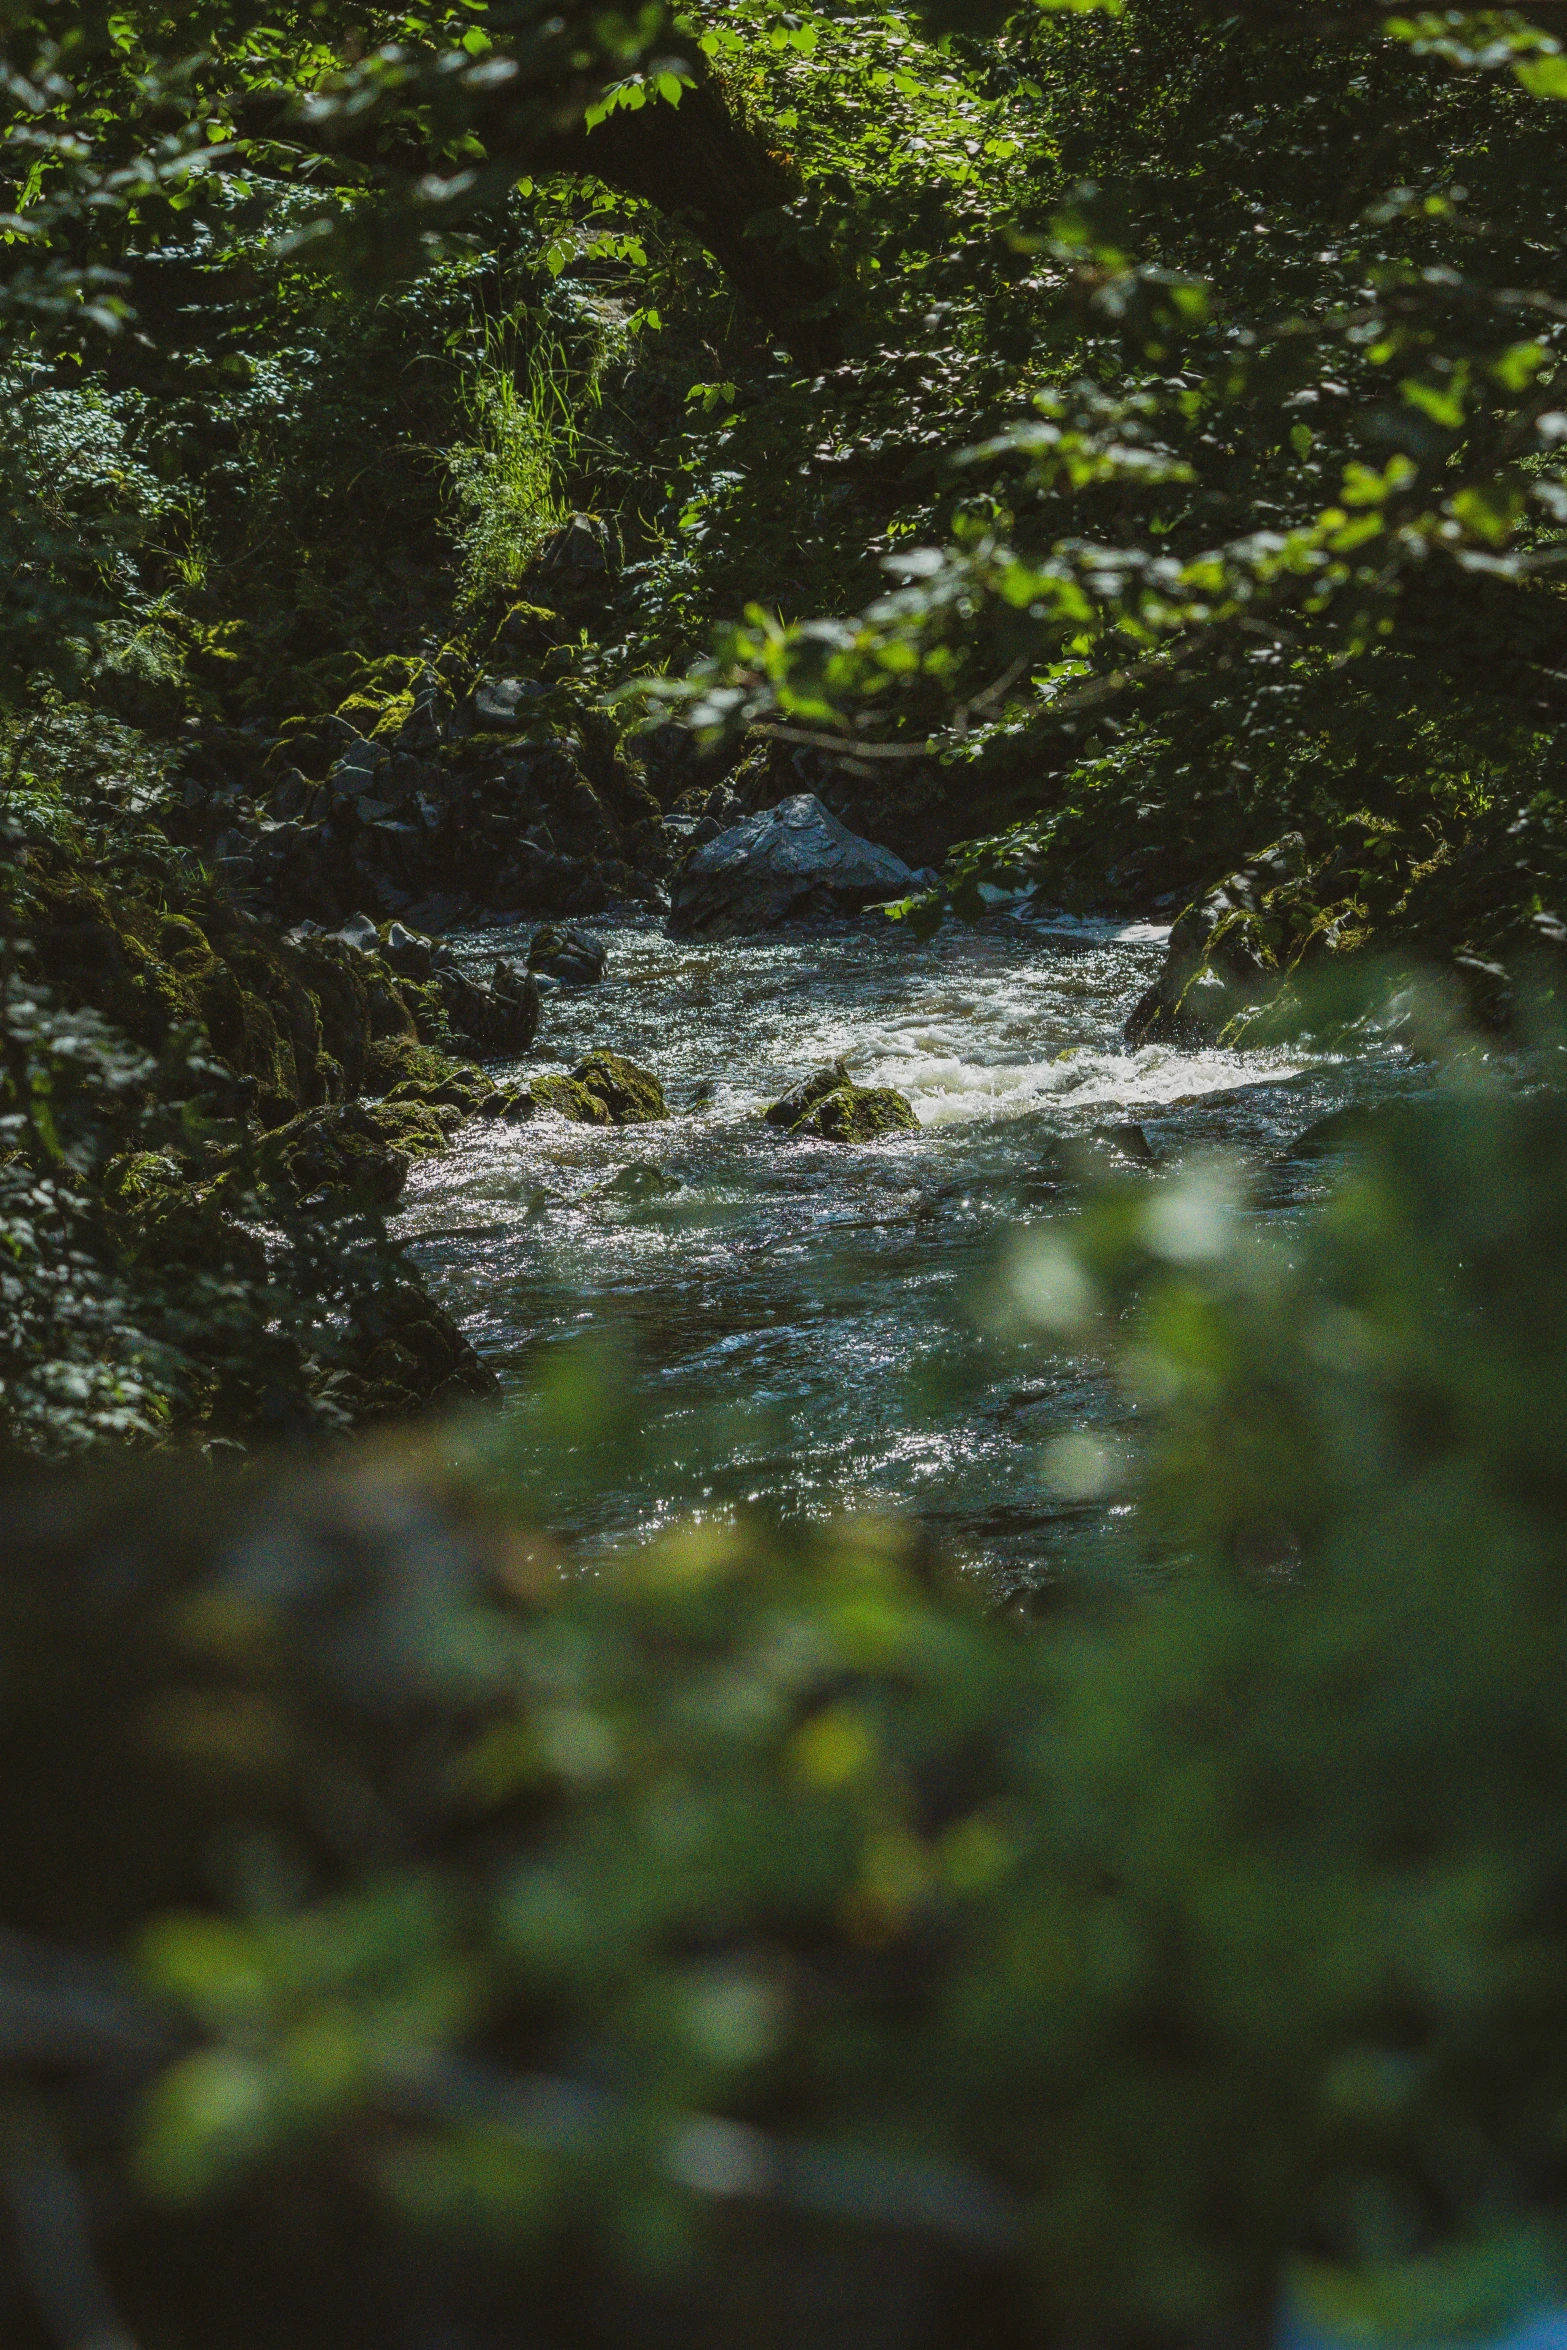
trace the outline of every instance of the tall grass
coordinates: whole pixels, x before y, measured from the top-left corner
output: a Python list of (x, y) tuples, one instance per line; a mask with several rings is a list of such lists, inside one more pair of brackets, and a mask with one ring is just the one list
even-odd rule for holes
[(537, 336), (520, 352), (513, 321), (486, 324), (483, 340), (466, 371), (460, 395), (461, 411), (471, 437), (447, 453), (457, 512), (455, 535), (460, 554), (458, 601), (468, 609), (515, 588), (553, 530), (565, 520), (570, 509), (565, 493), (582, 445), (578, 409), (601, 399), (596, 376), (575, 387), (567, 354), (557, 337)]

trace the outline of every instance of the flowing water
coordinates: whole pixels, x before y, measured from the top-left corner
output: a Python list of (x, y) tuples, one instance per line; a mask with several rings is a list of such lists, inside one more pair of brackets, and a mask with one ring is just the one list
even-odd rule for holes
[[(1136, 1123), (1152, 1156), (1138, 1171), (1222, 1147), (1265, 1169), (1258, 1214), (1286, 1219), (1304, 1213), (1322, 1173), (1288, 1158), (1288, 1143), (1328, 1109), (1407, 1079), (1394, 1052), (1356, 1061), (1124, 1045), (1120, 1027), (1161, 961), (1165, 932), (1147, 924), (997, 914), (921, 945), (902, 928), (871, 923), (722, 944), (669, 940), (657, 924), (594, 924), (609, 952), (604, 983), (550, 996), (536, 1049), (517, 1077), (609, 1047), (657, 1071), (673, 1112), (669, 1122), (606, 1132), (544, 1116), (525, 1126), (470, 1124), (449, 1155), (416, 1166), (399, 1222), (417, 1264), (507, 1386), (521, 1468), (554, 1485), (549, 1515), (583, 1551), (653, 1531), (665, 1518), (761, 1500), (823, 1514), (849, 1501), (914, 1510), (950, 1554), (1008, 1584), (1035, 1582), (1115, 1541), (1116, 1503), (1065, 1496), (1042, 1470), (1046, 1439), (1092, 1428), (1115, 1440), (1118, 1407), (1091, 1363), (1020, 1357), (975, 1324), (971, 1303), (1009, 1227), (1077, 1212), (1082, 1188), (1063, 1176), (1063, 1151), (1084, 1141), (1112, 1167), (1143, 1144), (1102, 1131)], [(615, 1333), (646, 1432), (565, 1495), (558, 1429), (530, 1402), (567, 1340)], [(896, 1085), (916, 1107), (921, 1130), (865, 1148), (788, 1141), (758, 1116), (798, 1076), (842, 1056), (858, 1082)], [(497, 930), (453, 942), (477, 965), (526, 941)]]

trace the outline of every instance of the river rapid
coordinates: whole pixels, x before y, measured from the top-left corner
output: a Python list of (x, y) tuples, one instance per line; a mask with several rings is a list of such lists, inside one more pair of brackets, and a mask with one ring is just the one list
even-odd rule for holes
[[(915, 1512), (948, 1554), (1005, 1589), (1087, 1569), (1114, 1553), (1123, 1503), (1064, 1491), (1048, 1472), (1049, 1439), (1093, 1429), (1112, 1447), (1126, 1438), (1125, 1413), (1090, 1362), (1020, 1354), (987, 1333), (973, 1306), (1010, 1228), (1077, 1213), (1082, 1186), (1062, 1175), (1076, 1144), (1140, 1176), (1222, 1149), (1259, 1169), (1258, 1216), (1297, 1219), (1323, 1185), (1321, 1164), (1290, 1160), (1289, 1143), (1330, 1109), (1419, 1079), (1393, 1048), (1354, 1059), (1124, 1046), (1121, 1023), (1161, 962), (1166, 932), (1149, 924), (996, 913), (925, 943), (876, 921), (718, 943), (669, 940), (656, 922), (592, 922), (609, 958), (602, 984), (549, 996), (538, 1044), (517, 1079), (608, 1047), (657, 1072), (673, 1113), (668, 1123), (607, 1131), (543, 1117), (525, 1126), (470, 1124), (448, 1155), (416, 1165), (397, 1224), (415, 1264), (504, 1382), (516, 1473), (548, 1491), (549, 1520), (581, 1556), (648, 1535), (669, 1519), (761, 1501), (811, 1515), (870, 1505)], [(897, 1086), (917, 1109), (921, 1130), (865, 1148), (787, 1141), (758, 1116), (798, 1076), (842, 1056), (858, 1082)], [(613, 1339), (617, 1390), (643, 1427), (576, 1483), (562, 1477), (562, 1431), (536, 1400), (570, 1340)], [(451, 942), (475, 968), (526, 949), (526, 932), (485, 931)], [(1106, 1131), (1138, 1125), (1154, 1158)]]

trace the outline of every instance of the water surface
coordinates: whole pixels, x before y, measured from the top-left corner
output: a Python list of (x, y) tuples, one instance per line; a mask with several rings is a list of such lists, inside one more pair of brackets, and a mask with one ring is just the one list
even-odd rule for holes
[[(607, 1132), (545, 1117), (523, 1127), (470, 1125), (449, 1155), (417, 1166), (399, 1223), (423, 1272), (510, 1389), (519, 1457), (530, 1459), (529, 1391), (564, 1341), (613, 1329), (627, 1346), (655, 1457), (633, 1460), (551, 1514), (585, 1550), (652, 1531), (669, 1516), (763, 1499), (812, 1513), (868, 1503), (914, 1510), (954, 1556), (1009, 1583), (1037, 1581), (1114, 1543), (1116, 1503), (1065, 1499), (1041, 1466), (1042, 1439), (1091, 1428), (1115, 1436), (1118, 1406), (1089, 1362), (1020, 1360), (974, 1326), (969, 1304), (1008, 1227), (1076, 1213), (1081, 1187), (1063, 1179), (1063, 1153), (1086, 1140), (1113, 1165), (1124, 1146), (1101, 1130), (1137, 1123), (1158, 1162), (1223, 1147), (1269, 1169), (1260, 1214), (1302, 1214), (1321, 1174), (1287, 1162), (1287, 1144), (1326, 1110), (1399, 1078), (1397, 1054), (1362, 1061), (1123, 1044), (1124, 1016), (1160, 964), (1166, 932), (1148, 924), (995, 915), (921, 945), (900, 927), (871, 923), (722, 944), (668, 940), (657, 924), (594, 924), (609, 952), (603, 984), (550, 997), (537, 1047), (516, 1077), (604, 1046), (655, 1069), (674, 1113), (668, 1123)], [(841, 1056), (858, 1082), (896, 1085), (916, 1107), (921, 1130), (864, 1148), (787, 1141), (759, 1113), (800, 1075)], [(492, 931), (453, 942), (475, 959), (523, 948), (527, 934)]]

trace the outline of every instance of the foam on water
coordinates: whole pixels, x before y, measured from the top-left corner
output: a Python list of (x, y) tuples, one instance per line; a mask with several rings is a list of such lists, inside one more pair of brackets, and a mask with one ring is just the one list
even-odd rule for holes
[[(1105, 1417), (1108, 1402), (1090, 1366), (998, 1367), (993, 1394), (968, 1365), (960, 1400), (913, 1410), (908, 1380), (973, 1351), (963, 1306), (1006, 1225), (1068, 1211), (1045, 1172), (1061, 1141), (1128, 1119), (1143, 1122), (1161, 1158), (1220, 1143), (1264, 1155), (1352, 1092), (1362, 1073), (1341, 1063), (1124, 1044), (1125, 1015), (1158, 966), (1167, 932), (1155, 924), (1000, 914), (922, 945), (900, 926), (874, 925), (718, 944), (669, 941), (656, 924), (602, 925), (610, 974), (600, 987), (550, 997), (536, 1056), (568, 1065), (593, 1046), (619, 1050), (659, 1072), (674, 1114), (667, 1124), (608, 1132), (555, 1120), (465, 1130), (451, 1154), (416, 1167), (400, 1223), (421, 1266), (508, 1383), (526, 1458), (530, 1388), (551, 1347), (607, 1323), (632, 1333), (648, 1410), (660, 1433), (656, 1464), (581, 1499), (570, 1529), (587, 1544), (647, 1532), (678, 1508), (719, 1509), (761, 1495), (813, 1512), (862, 1501), (918, 1508), (960, 1556), (1030, 1578), (1103, 1531), (1104, 1512), (1060, 1503), (1040, 1481), (1040, 1437)], [(914, 1103), (922, 1128), (864, 1149), (787, 1142), (758, 1113), (804, 1072), (841, 1057), (859, 1082), (895, 1085)], [(604, 1195), (618, 1169), (640, 1162), (679, 1178), (680, 1191), (642, 1207)], [(465, 940), (477, 962), (522, 944), (515, 934)], [(721, 1458), (713, 1460), (713, 1413), (724, 1414)]]

